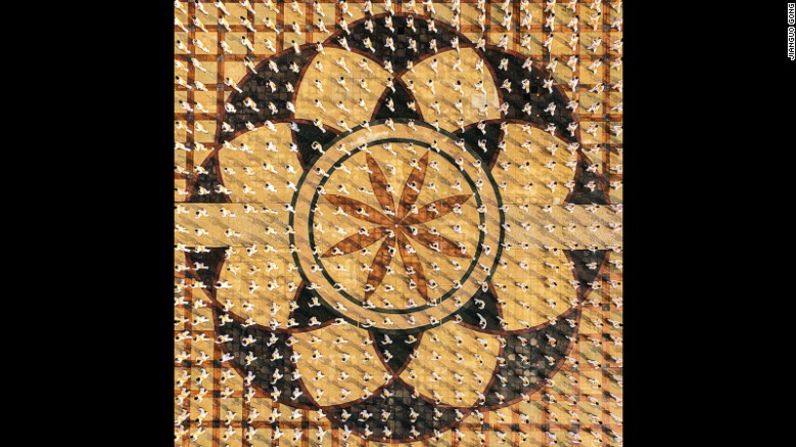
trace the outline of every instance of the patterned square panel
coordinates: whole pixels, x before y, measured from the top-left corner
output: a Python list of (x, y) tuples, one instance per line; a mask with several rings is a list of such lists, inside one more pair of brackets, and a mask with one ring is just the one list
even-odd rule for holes
[(396, 444), (411, 446), (562, 445), (617, 446), (622, 445), (622, 1), (333, 1), (203, 1), (175, 2), (175, 413), (176, 446), (342, 446)]

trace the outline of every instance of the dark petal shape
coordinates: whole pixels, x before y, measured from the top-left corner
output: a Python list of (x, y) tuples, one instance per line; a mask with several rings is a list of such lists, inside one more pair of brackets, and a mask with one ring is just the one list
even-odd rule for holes
[(416, 253), (410, 253), (406, 246), (411, 246), (409, 238), (401, 231), (397, 232), (398, 246), (404, 267), (406, 270), (410, 267), (414, 269), (414, 273), (412, 277), (416, 285), (418, 293), (427, 301), (428, 301), (427, 281), (424, 275), (424, 271), (421, 260)]
[[(387, 229), (383, 227), (377, 227), (370, 230), (368, 235), (362, 235), (358, 233), (352, 235), (345, 238), (328, 249), (321, 257), (344, 256), (362, 249), (373, 244), (382, 238), (387, 234)], [(335, 248), (339, 249), (343, 253), (339, 254), (332, 254)]]
[[(338, 207), (343, 209), (350, 216), (361, 220), (382, 225), (393, 225), (393, 221), (374, 208), (358, 200), (343, 196), (334, 194), (325, 194), (324, 196), (329, 202)], [(367, 215), (367, 216), (357, 213), (361, 208)]]
[[(466, 202), (473, 194), (465, 194), (463, 195), (456, 195), (437, 200), (418, 208), (418, 214), (410, 214), (403, 219), (402, 224), (409, 225), (428, 222), (437, 219), (446, 215), (454, 209), (456, 205), (460, 205)], [(429, 208), (433, 204), (437, 211), (436, 213), (430, 211)]]
[[(450, 257), (471, 258), (473, 254), (463, 254), (456, 243), (440, 235), (432, 235), (429, 231), (419, 227), (414, 227), (417, 233), (413, 235), (410, 231), (406, 231), (406, 235), (417, 241), (428, 248)], [(438, 244), (438, 250), (435, 250), (431, 245), (435, 243)]]
[[(395, 81), (395, 88), (396, 90), (394, 94), (390, 89), (385, 89), (385, 93), (376, 106), (376, 111), (370, 121), (379, 120), (383, 120), (387, 118), (397, 119), (396, 118), (412, 119), (418, 121), (425, 121), (419, 112), (419, 105), (416, 112), (408, 108), (407, 103), (414, 101), (417, 105), (416, 100), (409, 90), (405, 87), (401, 81)], [(388, 97), (393, 100), (395, 111), (391, 111), (386, 105)]]
[[(410, 361), (410, 356), (419, 345), (423, 334), (422, 332), (414, 334), (416, 340), (410, 344), (406, 342), (411, 333), (404, 331), (389, 332), (376, 329), (370, 329), (371, 335), (374, 341), (373, 345), (376, 350), (381, 354), (381, 358), (384, 359), (383, 351), (388, 350), (392, 356), (390, 360), (385, 362), (392, 374), (398, 375)], [(392, 342), (391, 344), (385, 345), (383, 343), (385, 335), (389, 336)]]
[[(601, 271), (605, 262), (607, 262), (609, 254), (609, 250), (597, 250), (593, 252), (589, 250), (568, 250), (564, 252), (574, 264), (574, 278), (579, 281), (581, 286), (578, 290), (580, 295), (585, 296), (585, 293), (591, 290), (588, 286), (588, 282), (593, 282)], [(588, 268), (589, 263), (597, 263), (597, 268), (593, 270)]]
[(372, 295), (381, 283), (386, 275), (386, 271), (392, 260), (392, 255), (390, 252), (390, 248), (395, 246), (395, 237), (391, 238), (387, 237), (384, 241), (377, 252), (371, 265), (372, 270), (369, 274), (366, 283), (374, 288), (372, 291), (365, 293), (366, 300)]
[[(491, 288), (486, 292), (479, 290), (468, 303), (466, 303), (458, 313), (466, 324), (475, 330), (481, 331), (479, 313), (486, 321), (486, 326), (483, 330), (484, 332), (503, 331), (499, 321), (500, 311), (498, 302), (493, 290)], [(476, 299), (480, 300), (484, 302), (484, 309), (479, 308), (474, 301)]]
[[(465, 129), (464, 133), (460, 130), (456, 133), (456, 137), (464, 139), (465, 143), (478, 155), (486, 166), (492, 166), (499, 152), (498, 147), (498, 143), (502, 140), (504, 136), (499, 123), (491, 122), (493, 123), (487, 123), (485, 128), (486, 134), (483, 134), (475, 124)], [(478, 145), (478, 141), (483, 139), (487, 141), (485, 153)]]
[(369, 153), (366, 157), (368, 167), (370, 171), (369, 176), (373, 192), (382, 208), (385, 210), (387, 209), (394, 210), (394, 201), (392, 195), (388, 190), (389, 183), (378, 163)]
[[(408, 213), (411, 207), (416, 201), (422, 189), (426, 173), (429, 155), (428, 151), (418, 161), (418, 167), (413, 168), (406, 181), (401, 195), (398, 212), (397, 219), (400, 220)], [(416, 184), (416, 190), (408, 185)]]
[[(335, 314), (329, 309), (322, 299), (318, 298), (319, 305), (312, 305), (312, 301), (315, 296), (313, 291), (302, 286), (296, 300), (297, 308), (291, 313), (290, 318), (294, 319), (299, 324), (295, 328), (302, 329), (310, 328), (309, 323), (311, 318), (315, 317), (320, 323), (324, 323), (335, 318)], [(312, 327), (316, 329), (317, 327)]]
[(299, 153), (299, 157), (302, 165), (305, 169), (311, 166), (321, 155), (319, 151), (312, 149), (312, 143), (317, 141), (321, 146), (325, 146), (338, 135), (334, 129), (328, 128), (323, 132), (313, 124), (309, 123), (296, 122), (300, 132), (292, 131), (292, 136), (293, 142), (297, 145)]

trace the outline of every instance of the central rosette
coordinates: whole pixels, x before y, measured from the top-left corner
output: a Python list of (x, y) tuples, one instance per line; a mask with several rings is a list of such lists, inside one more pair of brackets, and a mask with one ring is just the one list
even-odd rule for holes
[(500, 252), (502, 214), (494, 183), (481, 159), (461, 141), (455, 141), (452, 135), (438, 132), (426, 124), (417, 123), (413, 128), (402, 122), (390, 126), (374, 123), (368, 128), (358, 128), (336, 139), (323, 148), (316, 146), (321, 155), (307, 172), (293, 200), (293, 250), (306, 284), (329, 307), (341, 316), (362, 326), (389, 329), (410, 329), (439, 324), (468, 302), (480, 289), (485, 288)]

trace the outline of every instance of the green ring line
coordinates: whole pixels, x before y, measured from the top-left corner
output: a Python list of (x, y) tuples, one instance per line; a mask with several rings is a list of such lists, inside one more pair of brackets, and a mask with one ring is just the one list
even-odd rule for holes
[[(438, 299), (436, 305), (425, 304), (420, 306), (402, 309), (372, 307), (367, 309), (380, 313), (393, 314), (408, 314), (439, 305), (453, 295), (456, 289), (450, 289)], [(412, 143), (429, 149), (430, 144), (421, 141), (408, 138), (391, 137), (369, 142), (366, 147), (369, 147), (384, 143)], [(483, 231), (479, 231), (479, 238), (476, 248), (476, 254), (459, 282), (464, 282), (468, 279), (475, 267), (482, 251), (481, 245), (484, 239)], [(460, 170), (474, 193), (479, 208), (483, 203), (474, 182), (465, 171)], [(361, 152), (361, 147), (350, 151), (351, 153), (341, 157), (332, 165), (336, 170), (349, 158)], [(313, 254), (313, 258), (322, 268), (322, 275), (333, 284), (336, 283), (328, 272), (320, 258), (317, 254)], [(314, 220), (314, 214), (310, 214), (308, 224), (309, 230), (309, 240), (311, 247), (315, 245), (314, 233), (311, 231)], [(340, 290), (339, 293), (354, 303), (364, 307), (362, 302), (345, 291)], [(320, 195), (316, 189), (310, 204), (310, 209), (315, 208)], [(438, 152), (448, 161), (455, 166), (455, 161), (448, 153)], [(331, 172), (329, 177), (324, 177), (318, 186), (322, 187), (331, 178)], [(478, 213), (481, 226), (485, 223), (485, 217), (482, 213)]]
[[(494, 273), (502, 254), (505, 237), (505, 213), (502, 209), (503, 201), (497, 184), (488, 169), (482, 169), (493, 189), (498, 207), (500, 226), (497, 251), (490, 272), (483, 281), (490, 281)], [(423, 121), (416, 121), (402, 118), (393, 118), (393, 122), (404, 124), (413, 121), (417, 125), (430, 129), (452, 140), (457, 140), (456, 135), (444, 129), (438, 129)], [(358, 327), (360, 322), (340, 312), (328, 303), (320, 293), (312, 291), (313, 295), (318, 296), (330, 311)], [(298, 181), (296, 190), (291, 201), (291, 206), (295, 208), (301, 188), (312, 167), (312, 165), (305, 167)], [(350, 130), (340, 134), (327, 144), (325, 149), (330, 148), (341, 140), (358, 131), (365, 128), (361, 125), (357, 125)], [(305, 282), (309, 281), (301, 266), (297, 253), (293, 253), (292, 257), (300, 275)], [(408, 329), (399, 330), (414, 332), (425, 330), (431, 323)], [(288, 225), (295, 228), (295, 213), (291, 212), (288, 219)], [(457, 312), (453, 312), (447, 316), (439, 320), (439, 325), (452, 318)], [(466, 143), (464, 148), (479, 160), (477, 153)], [(295, 247), (295, 236), (292, 232), (289, 236), (289, 243)], [(380, 125), (384, 123), (385, 119), (368, 122), (373, 125)], [(460, 309), (468, 308), (468, 303), (472, 301), (472, 296)]]

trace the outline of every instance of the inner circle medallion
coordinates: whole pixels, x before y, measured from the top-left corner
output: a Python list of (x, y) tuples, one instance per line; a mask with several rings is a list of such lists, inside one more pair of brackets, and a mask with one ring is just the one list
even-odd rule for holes
[(328, 307), (341, 317), (361, 327), (389, 330), (418, 330), (442, 323), (468, 302), (481, 289), (485, 289), (500, 257), (504, 219), (499, 192), (486, 164), (463, 140), (427, 124), (396, 119), (392, 122), (375, 121), (342, 134), (324, 147), (316, 146), (321, 155), (304, 174), (293, 197), (290, 240), (294, 258), (307, 287)]

